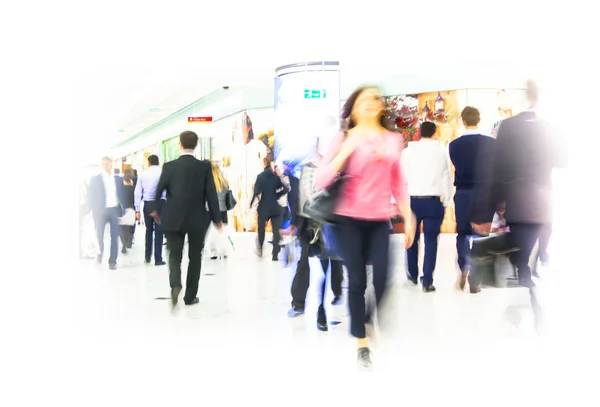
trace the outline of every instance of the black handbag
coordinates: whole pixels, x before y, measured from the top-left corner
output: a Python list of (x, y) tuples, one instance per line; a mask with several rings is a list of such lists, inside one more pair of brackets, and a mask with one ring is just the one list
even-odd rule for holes
[(329, 187), (323, 190), (318, 192), (309, 200), (304, 204), (303, 212), (312, 219), (323, 224), (339, 224), (341, 220), (340, 216), (335, 214), (335, 209), (343, 188), (350, 176), (341, 174), (337, 176)]
[(225, 200), (226, 207), (228, 211), (234, 209), (237, 203), (236, 199), (235, 199), (231, 190), (228, 190), (226, 195)]
[[(338, 215), (335, 214), (335, 209), (342, 191), (347, 181), (350, 177), (342, 170), (333, 181), (329, 187), (316, 193), (309, 199), (305, 202), (303, 209), (304, 214), (316, 221), (322, 224), (339, 224), (342, 218)], [(344, 140), (348, 136), (347, 132), (344, 132)]]
[(514, 235), (510, 232), (500, 234), (491, 236), (480, 237), (476, 237), (473, 239), (470, 257), (473, 258), (483, 258), (501, 255), (507, 255), (513, 252), (521, 250), (520, 248), (516, 243)]

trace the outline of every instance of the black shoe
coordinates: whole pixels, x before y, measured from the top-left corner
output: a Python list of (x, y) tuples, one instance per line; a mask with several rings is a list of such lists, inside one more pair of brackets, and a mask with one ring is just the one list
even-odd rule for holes
[(172, 307), (175, 307), (176, 306), (178, 302), (178, 298), (180, 294), (182, 288), (180, 287), (176, 287), (171, 289), (171, 303)]
[(332, 305), (336, 306), (341, 305), (342, 301), (342, 300), (341, 296), (335, 296), (331, 303)]
[(121, 251), (122, 254), (127, 254), (128, 252), (126, 247), (123, 247)]
[(414, 284), (414, 285), (418, 285), (418, 279), (413, 279), (409, 278), (408, 280)]
[(430, 285), (423, 285), (423, 292), (427, 293), (430, 292), (435, 292), (436, 290), (435, 286), (432, 284)]
[(116, 264), (109, 264), (109, 270), (117, 270), (117, 268)]
[(273, 256), (272, 261), (277, 262), (279, 261), (277, 257), (274, 257)]
[(159, 261), (155, 262), (155, 266), (161, 266), (166, 265), (166, 262), (161, 260), (162, 261)]
[(197, 297), (196, 296), (193, 300), (189, 301), (184, 300), (186, 306), (189, 306), (194, 305), (199, 303), (199, 298)]
[(319, 331), (326, 332), (328, 331), (328, 327), (327, 322), (321, 322), (317, 321), (317, 327)]
[(151, 259), (146, 258), (145, 261), (146, 264), (150, 264), (151, 263)]
[(218, 259), (218, 256), (211, 256), (210, 258), (211, 260), (215, 260)]
[(358, 349), (357, 364), (359, 370), (364, 371), (372, 371), (371, 353), (369, 349), (370, 348), (364, 347)]
[(518, 282), (519, 286), (529, 288), (535, 288), (535, 284), (530, 278), (528, 279), (519, 279)]

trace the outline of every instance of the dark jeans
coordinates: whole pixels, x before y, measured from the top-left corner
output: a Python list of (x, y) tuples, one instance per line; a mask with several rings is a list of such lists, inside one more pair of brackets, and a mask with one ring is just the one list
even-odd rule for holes
[[(152, 254), (152, 247), (154, 242), (154, 254), (155, 262), (159, 263), (163, 261), (162, 255), (163, 237), (163, 233), (162, 226), (156, 223), (153, 218), (149, 213), (146, 205), (144, 205), (144, 219), (146, 227), (145, 242), (145, 260), (150, 261)], [(157, 208), (158, 215), (160, 216), (165, 205), (165, 201), (161, 199), (158, 203)]]
[(110, 223), (110, 232), (111, 242), (109, 262), (110, 265), (115, 265), (118, 257), (118, 244), (120, 231), (119, 218), (121, 214), (121, 207), (114, 207), (112, 208), (107, 208), (99, 215), (94, 219), (97, 235), (98, 245), (99, 243), (100, 256), (102, 256), (104, 252), (104, 235), (106, 224)]
[(194, 232), (188, 232), (184, 230), (177, 232), (166, 232), (168, 253), (169, 274), (170, 288), (182, 287), (181, 274), (181, 265), (186, 234), (188, 238), (188, 256), (189, 260), (186, 283), (186, 289), (184, 297), (184, 302), (190, 302), (197, 296), (201, 271), (202, 255), (206, 231)]
[(416, 280), (418, 276), (418, 264), (419, 250), (420, 228), (422, 222), (425, 242), (425, 253), (423, 267), (423, 286), (429, 286), (433, 284), (433, 273), (436, 266), (438, 243), (438, 239), (444, 216), (444, 209), (443, 205), (438, 198), (428, 198), (422, 199), (411, 197), (411, 208), (416, 217), (416, 230), (413, 244), (407, 251), (408, 274), (411, 280)]
[(132, 239), (132, 229), (130, 225), (120, 225), (120, 235), (121, 241), (123, 248), (128, 248), (130, 247), (130, 243)]
[(508, 226), (513, 236), (514, 245), (520, 249), (520, 250), (510, 254), (511, 263), (516, 266), (519, 282), (522, 285), (529, 287), (532, 285), (531, 281), (531, 270), (529, 264), (530, 257), (533, 249), (541, 234), (544, 225), (540, 224), (516, 223), (508, 223)]
[(455, 209), (455, 214), (457, 229), (456, 245), (458, 258), (458, 264), (461, 271), (465, 271), (470, 264), (470, 246), (469, 241), (473, 233), (470, 221), (469, 215), (471, 204), (472, 189), (463, 189), (458, 191), (457, 189), (454, 197)]
[(264, 243), (265, 237), (265, 232), (266, 224), (270, 219), (273, 232), (273, 250), (272, 255), (274, 259), (278, 257), (278, 255), (280, 248), (279, 244), (281, 239), (280, 230), (282, 226), (283, 221), (283, 217), (281, 212), (277, 213), (263, 213), (259, 212), (258, 217), (258, 242), (260, 247), (262, 248)]
[[(306, 297), (310, 282), (309, 251), (309, 236), (303, 233), (301, 237), (301, 254), (294, 277), (291, 288), (292, 302), (292, 306), (298, 309), (304, 309)], [(334, 296), (341, 296), (342, 292), (341, 286), (343, 278), (343, 273), (342, 262), (338, 260), (331, 260), (331, 285)], [(325, 296), (326, 282), (327, 271), (330, 263), (330, 259), (320, 259), (324, 277), (320, 291), (321, 291), (320, 309), (322, 307)]]
[(348, 218), (344, 218), (338, 227), (334, 228), (341, 256), (348, 270), (348, 300), (351, 323), (350, 332), (356, 338), (366, 338), (365, 324), (370, 322), (373, 310), (366, 310), (365, 295), (367, 283), (366, 263), (370, 260), (373, 270), (373, 281), (376, 299), (376, 306), (378, 307), (385, 293), (387, 283), (389, 262), (389, 221), (371, 221)]
[(552, 223), (543, 224), (541, 229), (539, 238), (538, 257), (541, 262), (545, 263), (549, 261), (549, 255), (547, 250), (552, 232)]

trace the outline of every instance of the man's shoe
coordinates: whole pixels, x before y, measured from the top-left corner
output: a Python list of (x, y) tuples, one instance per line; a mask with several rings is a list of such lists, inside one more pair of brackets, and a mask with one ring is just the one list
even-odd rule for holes
[(305, 312), (304, 308), (301, 308), (297, 306), (293, 306), (287, 313), (288, 317), (293, 318), (304, 314)]
[(155, 262), (155, 266), (161, 266), (166, 265), (166, 262), (161, 260), (162, 261), (159, 261)]
[(432, 284), (430, 285), (423, 285), (423, 292), (427, 293), (431, 292), (435, 292), (436, 290), (435, 286)]
[(176, 306), (178, 302), (178, 298), (180, 294), (182, 288), (180, 287), (176, 287), (171, 289), (171, 303), (172, 307), (175, 307)]
[(113, 270), (113, 271), (117, 269), (117, 268), (116, 264), (109, 264), (109, 270)]
[(194, 305), (199, 303), (199, 299), (200, 298), (196, 297), (190, 301), (184, 301), (186, 306), (189, 306)]
[(371, 353), (369, 349), (370, 348), (364, 347), (358, 349), (357, 364), (359, 370), (364, 372), (368, 372), (372, 370)]

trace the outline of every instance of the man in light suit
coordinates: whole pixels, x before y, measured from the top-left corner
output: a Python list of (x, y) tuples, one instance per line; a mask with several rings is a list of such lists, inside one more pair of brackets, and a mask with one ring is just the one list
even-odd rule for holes
[(474, 197), (471, 220), (475, 232), (481, 235), (489, 234), (492, 218), (499, 205), (505, 204), (505, 218), (514, 239), (514, 243), (520, 250), (512, 254), (511, 261), (517, 268), (519, 284), (530, 288), (534, 286), (529, 265), (531, 253), (545, 226), (552, 222), (551, 206), (552, 190), (551, 176), (554, 168), (566, 165), (566, 155), (564, 147), (553, 133), (553, 128), (536, 114), (536, 108), (538, 101), (538, 88), (532, 80), (527, 82), (527, 95), (531, 108), (511, 118), (506, 119), (501, 123), (493, 153), (491, 165), (483, 166), (488, 168), (489, 172)]
[[(168, 259), (172, 306), (177, 305), (179, 295), (182, 289), (181, 272), (181, 264), (185, 239), (187, 234), (189, 244), (188, 253), (189, 260), (185, 293), (183, 298), (186, 305), (193, 305), (199, 302), (197, 295), (201, 270), (202, 252), (207, 231), (211, 220), (218, 230), (222, 229), (221, 215), (210, 161), (200, 161), (194, 157), (194, 151), (198, 143), (198, 135), (188, 130), (180, 134), (181, 155), (178, 159), (165, 163), (157, 186), (154, 201), (147, 201), (148, 212), (162, 227), (167, 239)], [(158, 206), (166, 190), (166, 199), (162, 213), (158, 215)]]
[(113, 173), (113, 160), (107, 156), (102, 159), (102, 170), (100, 174), (91, 178), (87, 198), (87, 209), (92, 211), (92, 215), (94, 220), (100, 252), (97, 258), (99, 264), (102, 261), (104, 250), (104, 235), (106, 224), (110, 223), (111, 249), (110, 247), (109, 268), (116, 271), (116, 266), (118, 254), (118, 245), (120, 229), (119, 221), (119, 217), (123, 216), (124, 211), (122, 203), (124, 201), (124, 192), (123, 179), (119, 176)]

